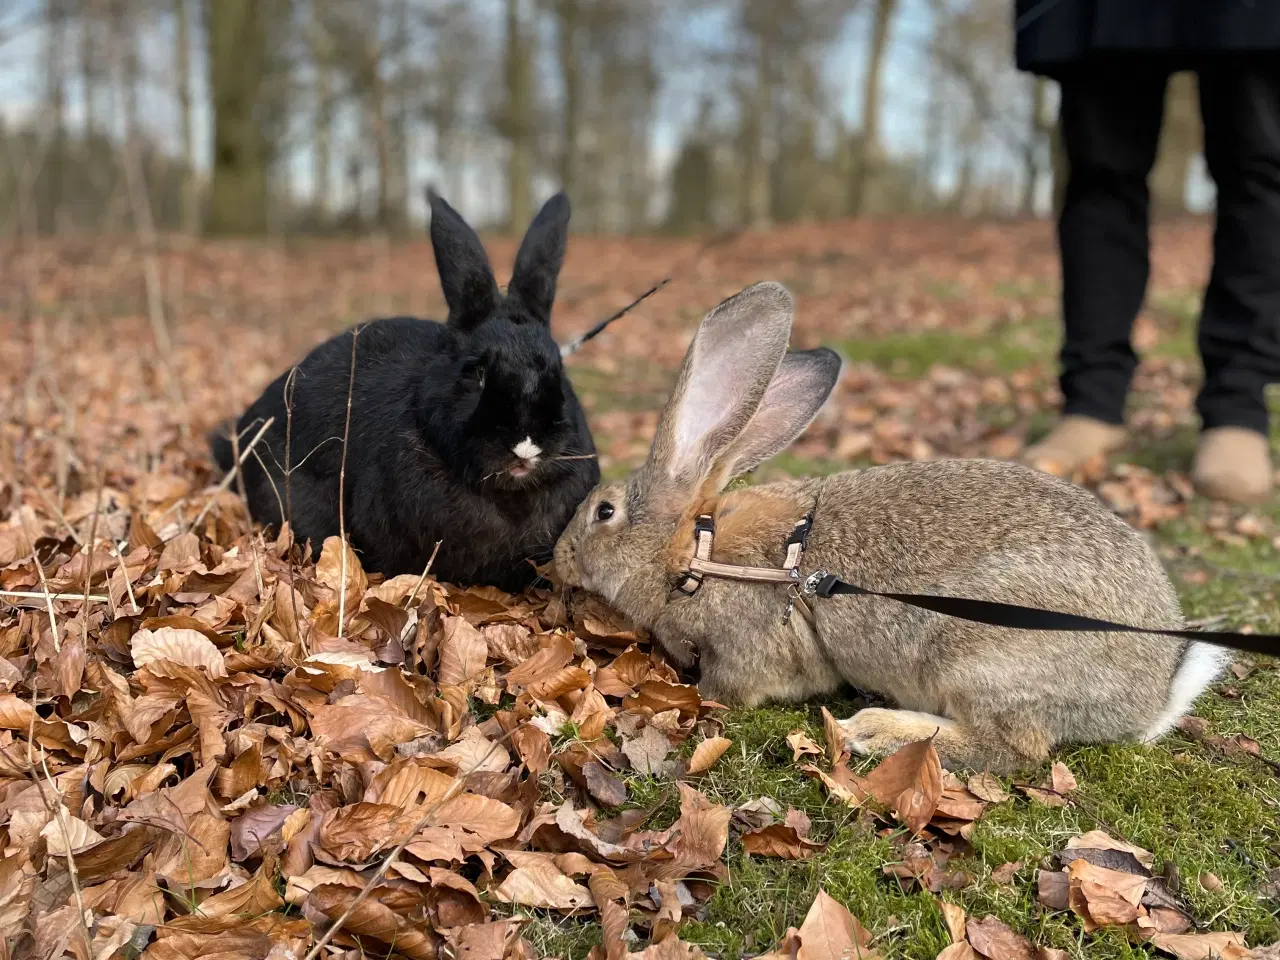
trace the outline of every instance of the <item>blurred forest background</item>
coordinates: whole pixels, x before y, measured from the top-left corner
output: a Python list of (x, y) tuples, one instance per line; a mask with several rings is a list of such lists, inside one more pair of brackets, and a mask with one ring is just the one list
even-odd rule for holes
[[(1056, 95), (1054, 84), (1016, 73), (1012, 65), (1013, 13), (1007, 0), (46, 0), (0, 0), (0, 231), (18, 233), (154, 229), (212, 236), (322, 232), (401, 232), (422, 227), (422, 185), (432, 181), (474, 221), (492, 228), (523, 227), (540, 199), (562, 185), (573, 198), (575, 229), (600, 233), (682, 232), (879, 214), (1046, 215), (1054, 206)], [(1170, 86), (1164, 140), (1153, 185), (1157, 211), (1173, 214), (1205, 203), (1194, 84), (1180, 76)]]

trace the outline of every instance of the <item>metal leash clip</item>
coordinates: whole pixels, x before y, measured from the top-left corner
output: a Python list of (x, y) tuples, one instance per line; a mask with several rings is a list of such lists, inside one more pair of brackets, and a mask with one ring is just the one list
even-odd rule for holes
[(787, 585), (787, 604), (781, 621), (784, 626), (789, 623), (797, 601), (805, 591), (805, 583), (801, 583), (799, 571), (793, 568), (790, 572), (792, 582)]

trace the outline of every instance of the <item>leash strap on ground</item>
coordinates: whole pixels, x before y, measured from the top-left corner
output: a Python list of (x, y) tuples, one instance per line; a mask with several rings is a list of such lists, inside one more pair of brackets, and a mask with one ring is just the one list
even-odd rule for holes
[(822, 598), (838, 595), (870, 596), (888, 599), (960, 619), (993, 626), (1027, 630), (1068, 632), (1117, 632), (1150, 634), (1203, 642), (1242, 651), (1271, 656), (1280, 655), (1280, 635), (1142, 628), (1084, 616), (1000, 602), (963, 598), (875, 591), (848, 583), (822, 570), (805, 580), (804, 593)]

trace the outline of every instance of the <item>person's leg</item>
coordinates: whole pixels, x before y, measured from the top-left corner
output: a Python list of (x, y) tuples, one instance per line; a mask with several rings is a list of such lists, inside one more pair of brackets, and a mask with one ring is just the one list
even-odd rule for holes
[(1147, 178), (1156, 156), (1168, 71), (1159, 61), (1137, 58), (1083, 66), (1061, 79), (1061, 133), (1068, 162), (1068, 177), (1058, 229), (1062, 269), (1062, 307), (1065, 330), (1060, 382), (1065, 401), (1063, 422), (1025, 455), (1031, 464), (1067, 474), (1094, 456), (1118, 447), (1123, 440), (1122, 424), (1125, 399), (1137, 360), (1129, 339), (1133, 324), (1143, 302), (1149, 272), (1148, 245), (1149, 196)]
[(1206, 64), (1198, 71), (1207, 165), (1217, 187), (1217, 212), (1213, 245), (1214, 261), (1201, 315), (1199, 345), (1206, 376), (1197, 404), (1205, 429), (1193, 476), (1204, 494), (1247, 502), (1266, 498), (1272, 487), (1272, 474), (1267, 445), (1268, 417), (1264, 394), (1267, 383), (1280, 381), (1280, 63), (1280, 54), (1265, 58), (1240, 58)]

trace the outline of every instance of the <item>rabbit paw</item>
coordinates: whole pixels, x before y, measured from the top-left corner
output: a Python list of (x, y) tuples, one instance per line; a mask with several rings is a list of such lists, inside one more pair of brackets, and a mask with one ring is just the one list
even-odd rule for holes
[(880, 708), (865, 708), (847, 720), (839, 722), (846, 736), (845, 743), (851, 753), (863, 756), (886, 755), (894, 752), (908, 743), (930, 738), (939, 733), (949, 733), (955, 726), (953, 722), (943, 717), (921, 712)]

